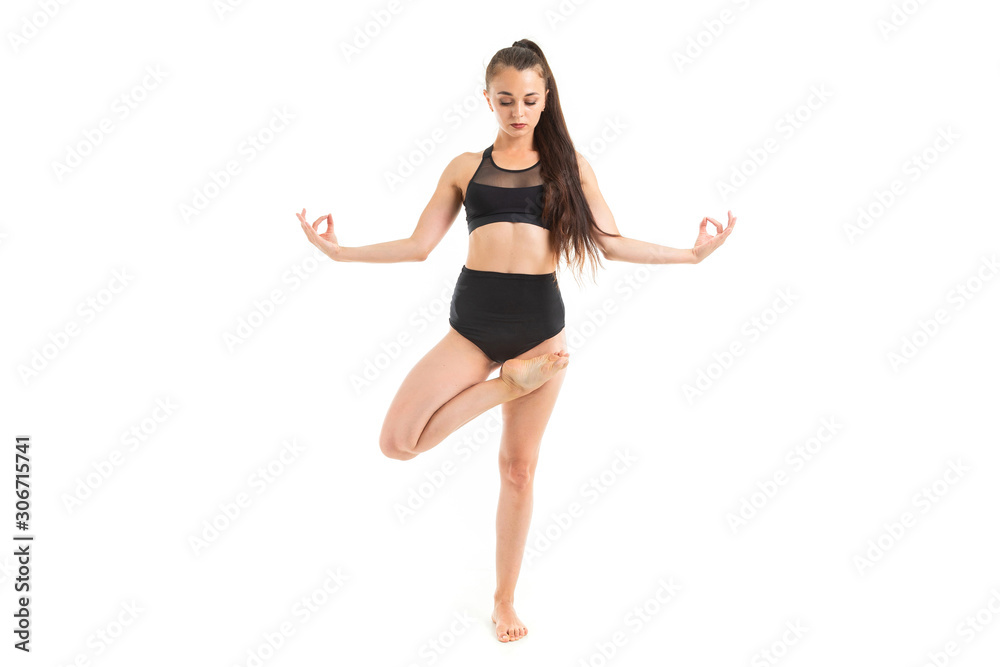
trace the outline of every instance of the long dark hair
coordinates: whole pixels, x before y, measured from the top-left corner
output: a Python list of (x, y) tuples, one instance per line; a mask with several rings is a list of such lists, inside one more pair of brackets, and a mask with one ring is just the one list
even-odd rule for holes
[(544, 219), (552, 221), (550, 236), (550, 248), (558, 257), (565, 257), (566, 263), (573, 269), (578, 281), (586, 259), (590, 258), (592, 277), (596, 280), (596, 265), (603, 266), (600, 260), (600, 251), (594, 239), (596, 233), (612, 236), (622, 236), (606, 232), (598, 227), (582, 190), (578, 160), (561, 108), (556, 82), (541, 48), (531, 40), (521, 39), (496, 52), (486, 68), (485, 80), (487, 89), (494, 76), (505, 67), (513, 67), (520, 72), (533, 67), (543, 80), (548, 91), (544, 109), (535, 128), (535, 144), (540, 156), (541, 174), (545, 183), (545, 202), (542, 214)]

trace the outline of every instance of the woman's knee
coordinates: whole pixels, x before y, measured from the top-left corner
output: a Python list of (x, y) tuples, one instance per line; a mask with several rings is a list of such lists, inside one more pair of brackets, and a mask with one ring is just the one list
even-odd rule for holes
[(408, 460), (413, 458), (417, 455), (413, 450), (414, 443), (408, 438), (401, 437), (399, 434), (384, 431), (380, 434), (379, 445), (381, 451), (386, 457), (399, 460)]
[(536, 459), (517, 458), (518, 459), (507, 459), (501, 461), (501, 479), (503, 483), (519, 490), (531, 488), (537, 461)]

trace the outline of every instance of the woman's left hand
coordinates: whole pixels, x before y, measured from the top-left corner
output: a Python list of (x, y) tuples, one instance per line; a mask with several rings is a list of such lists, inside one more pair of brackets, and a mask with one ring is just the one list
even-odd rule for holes
[[(694, 263), (698, 263), (710, 254), (722, 244), (733, 230), (736, 218), (728, 210), (728, 224), (724, 230), (721, 223), (709, 217), (703, 218), (700, 224), (699, 234), (691, 251), (694, 256)], [(707, 224), (710, 220), (716, 227), (717, 233), (713, 236), (709, 235), (707, 231)]]

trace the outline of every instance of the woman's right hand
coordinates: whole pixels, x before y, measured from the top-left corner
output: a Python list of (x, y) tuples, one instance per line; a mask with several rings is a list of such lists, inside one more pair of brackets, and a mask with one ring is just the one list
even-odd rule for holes
[[(340, 247), (333, 230), (332, 216), (329, 214), (319, 217), (312, 225), (308, 224), (305, 217), (306, 212), (304, 208), (301, 213), (297, 215), (301, 223), (303, 229), (310, 242), (320, 250), (329, 256), (334, 260), (339, 252)], [(327, 220), (327, 228), (325, 232), (319, 233), (318, 226), (323, 220)]]

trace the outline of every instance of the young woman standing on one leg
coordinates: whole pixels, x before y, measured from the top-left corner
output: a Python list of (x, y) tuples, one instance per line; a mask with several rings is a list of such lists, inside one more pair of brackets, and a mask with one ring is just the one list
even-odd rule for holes
[[(500, 642), (522, 639), (528, 631), (513, 609), (513, 598), (531, 519), (533, 478), (543, 434), (565, 376), (569, 360), (564, 332), (565, 314), (555, 269), (561, 256), (578, 271), (586, 258), (643, 263), (698, 263), (721, 245), (732, 231), (736, 218), (730, 213), (726, 228), (712, 218), (703, 218), (694, 248), (676, 249), (621, 236), (588, 162), (573, 148), (560, 105), (555, 79), (539, 46), (525, 38), (497, 52), (487, 67), (484, 95), (500, 127), (494, 143), (481, 152), (461, 154), (448, 164), (411, 237), (362, 247), (341, 247), (336, 239), (330, 214), (308, 224), (304, 210), (297, 216), (310, 242), (336, 261), (395, 262), (424, 260), (443, 237), (465, 205), (470, 249), (452, 297), (449, 332), (408, 373), (387, 411), (380, 436), (380, 449), (388, 457), (406, 461), (440, 443), (451, 433), (491, 407), (502, 404), (503, 424), (499, 455), (501, 486), (497, 515), (497, 585), (492, 616)], [(706, 233), (709, 220), (716, 226), (716, 236)], [(485, 379), (499, 367), (498, 378)], [(323, 220), (327, 231), (318, 232)]]

